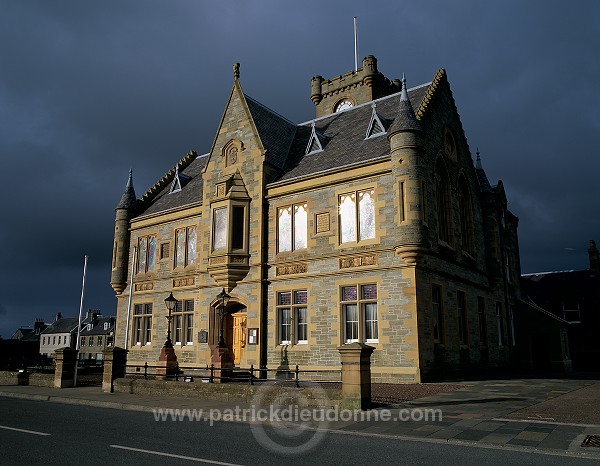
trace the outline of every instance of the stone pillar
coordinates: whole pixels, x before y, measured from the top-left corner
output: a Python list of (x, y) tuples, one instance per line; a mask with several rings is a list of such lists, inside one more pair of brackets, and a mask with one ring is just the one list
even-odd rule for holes
[(178, 365), (177, 358), (174, 348), (171, 346), (164, 346), (161, 350), (157, 364), (156, 372), (157, 374), (157, 379), (175, 378), (176, 373), (178, 369)]
[(77, 361), (78, 350), (66, 347), (55, 350), (55, 365), (54, 388), (66, 388), (74, 386), (75, 372)]
[(127, 357), (128, 350), (117, 347), (104, 349), (103, 354), (103, 365), (104, 363), (103, 374), (102, 391), (110, 393), (113, 392), (113, 381), (118, 378), (125, 378)]
[(232, 375), (233, 361), (230, 355), (228, 348), (218, 346), (213, 349), (212, 358), (212, 362), (215, 369), (220, 369), (216, 375), (220, 378), (213, 380), (218, 383), (222, 383), (228, 381), (225, 379)]
[(345, 409), (360, 410), (368, 409), (371, 401), (371, 383), (370, 360), (371, 355), (375, 348), (371, 346), (356, 342), (343, 345), (337, 348), (341, 355), (342, 373), (342, 399), (340, 407)]

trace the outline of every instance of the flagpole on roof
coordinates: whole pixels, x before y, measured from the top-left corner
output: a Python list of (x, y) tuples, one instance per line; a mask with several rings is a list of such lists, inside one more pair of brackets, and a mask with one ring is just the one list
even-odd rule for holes
[(357, 18), (358, 17), (354, 16), (354, 52), (355, 64), (354, 71), (357, 72), (358, 68), (358, 48), (357, 27)]
[[(82, 312), (83, 308), (85, 291), (86, 274), (88, 258), (86, 254), (84, 257), (84, 263), (82, 283), (82, 288), (80, 302), (78, 323), (77, 332), (76, 345), (76, 349), (79, 353), (80, 345), (80, 336), (82, 316)], [(79, 356), (77, 353), (77, 358), (75, 362), (74, 381), (74, 386), (78, 385), (77, 384), (77, 371)]]

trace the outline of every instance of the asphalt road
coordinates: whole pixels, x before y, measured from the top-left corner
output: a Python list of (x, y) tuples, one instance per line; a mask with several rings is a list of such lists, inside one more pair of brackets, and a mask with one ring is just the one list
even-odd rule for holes
[(505, 447), (491, 448), (473, 445), (379, 437), (375, 435), (327, 433), (280, 428), (252, 428), (248, 423), (216, 422), (211, 426), (209, 420), (156, 421), (153, 414), (55, 403), (4, 398), (0, 397), (0, 465), (32, 464), (63, 465), (116, 465), (139, 464), (149, 465), (180, 464), (259, 464), (263, 465), (292, 464), (374, 464), (449, 465), (485, 464), (489, 466), (512, 464), (545, 465), (568, 465), (591, 464), (598, 461), (580, 457), (522, 451)]

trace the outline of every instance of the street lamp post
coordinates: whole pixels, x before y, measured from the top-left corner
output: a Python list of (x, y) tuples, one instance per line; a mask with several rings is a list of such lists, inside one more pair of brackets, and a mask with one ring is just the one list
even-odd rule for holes
[(172, 312), (175, 308), (177, 301), (171, 292), (169, 296), (164, 300), (166, 307), (168, 311), (168, 315), (166, 316), (168, 323), (167, 338), (164, 344), (164, 348), (174, 348), (171, 339), (171, 326)]
[(217, 296), (220, 303), (219, 311), (220, 322), (219, 333), (219, 337), (218, 348), (225, 348), (226, 346), (224, 339), (224, 330), (223, 328), (224, 318), (226, 314), (226, 307), (229, 301), (230, 297), (223, 288), (222, 290)]

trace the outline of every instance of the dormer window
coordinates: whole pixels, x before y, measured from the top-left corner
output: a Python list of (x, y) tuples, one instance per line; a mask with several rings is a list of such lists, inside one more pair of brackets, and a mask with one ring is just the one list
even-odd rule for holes
[(312, 122), (311, 135), (304, 155), (309, 155), (323, 151), (323, 143), (321, 140), (320, 136), (316, 130), (315, 123), (314, 121)]
[(386, 134), (385, 128), (381, 120), (376, 111), (376, 105), (374, 101), (372, 104), (372, 113), (370, 121), (367, 130), (365, 140), (373, 137), (380, 136)]
[(104, 331), (107, 331), (109, 328), (109, 323), (107, 322), (105, 322), (103, 326)]

